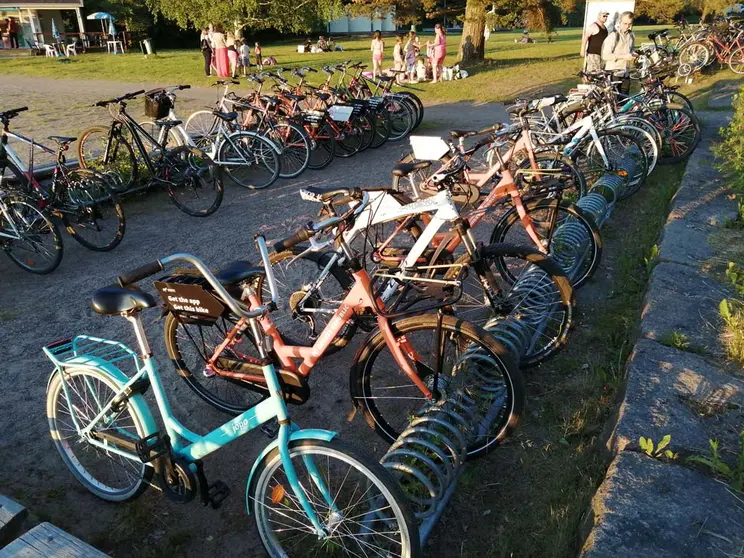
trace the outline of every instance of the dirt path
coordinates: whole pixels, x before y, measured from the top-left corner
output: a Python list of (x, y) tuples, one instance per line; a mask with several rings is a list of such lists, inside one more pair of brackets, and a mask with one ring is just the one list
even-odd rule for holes
[[(45, 417), (45, 386), (51, 367), (40, 351), (43, 344), (82, 332), (121, 340), (133, 347), (134, 338), (121, 319), (100, 317), (89, 309), (89, 297), (95, 289), (111, 283), (114, 277), (147, 261), (178, 251), (194, 253), (216, 269), (235, 259), (257, 259), (252, 244), (253, 234), (261, 229), (270, 238), (279, 238), (314, 216), (315, 207), (300, 200), (296, 190), (304, 186), (356, 186), (388, 183), (391, 164), (409, 150), (406, 142), (368, 151), (349, 160), (338, 160), (321, 172), (309, 171), (294, 181), (280, 181), (267, 191), (253, 192), (227, 186), (223, 207), (205, 221), (188, 217), (156, 195), (127, 203), (127, 234), (121, 245), (112, 253), (90, 253), (66, 236), (64, 261), (51, 276), (38, 277), (23, 272), (6, 258), (0, 258), (0, 347), (5, 360), (0, 367), (1, 408), (0, 421), (0, 491), (24, 503), (36, 521), (48, 520), (116, 556), (186, 555), (241, 556), (263, 555), (262, 547), (245, 512), (244, 487), (253, 459), (269, 440), (260, 433), (250, 433), (205, 462), (208, 478), (226, 482), (234, 492), (218, 512), (193, 503), (186, 508), (170, 503), (153, 490), (129, 505), (110, 505), (98, 500), (77, 484), (62, 463), (49, 438)], [(28, 105), (30, 110), (12, 122), (16, 131), (42, 140), (52, 134), (76, 134), (88, 126), (107, 123), (107, 111), (90, 107), (93, 101), (156, 85), (88, 81), (84, 82), (5, 76), (0, 83), (1, 108)], [(379, 453), (382, 447), (360, 418), (348, 425), (348, 364), (355, 348), (350, 347), (318, 365), (311, 382), (313, 396), (306, 406), (291, 409), (293, 417), (302, 426), (334, 429), (361, 446)], [(146, 316), (149, 335), (170, 393), (175, 412), (191, 427), (203, 432), (224, 422), (224, 416), (212, 411), (177, 380), (163, 350), (162, 325), (155, 311)], [(505, 118), (502, 107), (459, 103), (426, 108), (425, 134), (442, 134), (452, 128), (482, 127)], [(178, 112), (184, 116), (213, 102), (217, 93), (215, 89), (195, 88), (179, 95)], [(132, 114), (143, 115), (141, 102), (132, 105)], [(454, 551), (432, 555), (456, 555)]]

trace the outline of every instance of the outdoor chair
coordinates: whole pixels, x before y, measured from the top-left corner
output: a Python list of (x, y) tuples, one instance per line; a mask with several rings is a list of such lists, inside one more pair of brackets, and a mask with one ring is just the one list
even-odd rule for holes
[(55, 57), (59, 56), (59, 54), (57, 50), (55, 45), (49, 44), (45, 44), (43, 45), (47, 57)]
[(44, 49), (43, 49), (35, 42), (29, 41), (31, 40), (26, 39), (26, 43), (28, 48), (32, 51), (33, 54), (38, 55), (42, 54), (44, 53)]
[(70, 56), (72, 55), (77, 56), (76, 43), (74, 42), (65, 46), (65, 55), (69, 57)]

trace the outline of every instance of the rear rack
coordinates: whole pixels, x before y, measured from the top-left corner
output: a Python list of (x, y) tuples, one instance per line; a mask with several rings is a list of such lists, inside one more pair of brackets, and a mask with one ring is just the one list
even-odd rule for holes
[[(79, 335), (74, 338), (55, 342), (43, 348), (44, 352), (57, 367), (62, 368), (69, 365), (71, 360), (81, 357), (88, 357), (112, 363), (121, 362), (126, 369), (130, 365), (134, 367), (133, 372), (141, 369), (142, 363), (134, 351), (120, 342), (86, 335)], [(121, 369), (122, 364), (116, 366)], [(84, 364), (82, 361), (76, 364)]]

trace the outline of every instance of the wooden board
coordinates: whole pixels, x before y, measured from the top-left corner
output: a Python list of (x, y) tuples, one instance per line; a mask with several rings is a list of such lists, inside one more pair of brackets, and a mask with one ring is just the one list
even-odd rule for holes
[(49, 523), (42, 523), (29, 531), (0, 550), (0, 558), (51, 558), (76, 558), (80, 557), (91, 558), (97, 558), (106, 557), (107, 555)]
[(20, 504), (0, 494), (0, 547), (15, 538), (20, 532), (22, 524), (27, 516), (27, 510)]

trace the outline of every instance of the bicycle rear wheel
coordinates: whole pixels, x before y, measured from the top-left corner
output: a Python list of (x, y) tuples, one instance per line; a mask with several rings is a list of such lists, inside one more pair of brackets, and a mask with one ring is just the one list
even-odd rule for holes
[(350, 387), (354, 404), (363, 414), (369, 425), (388, 443), (393, 443), (419, 410), (447, 399), (458, 401), (474, 400), (478, 402), (478, 431), (473, 442), (468, 449), (468, 459), (490, 452), (505, 439), (516, 426), (524, 405), (524, 389), (522, 376), (510, 353), (484, 330), (453, 316), (440, 316), (428, 314), (393, 321), (389, 324), (395, 339), (401, 343), (409, 363), (415, 370), (418, 377), (435, 396), (430, 401), (402, 370), (388, 348), (385, 337), (381, 331), (375, 330), (363, 343), (354, 360), (350, 376)]
[[(288, 453), (294, 475), (287, 473), (278, 448), (274, 448), (259, 464), (247, 490), (247, 505), (254, 513), (259, 534), (269, 556), (391, 556), (413, 558), (421, 555), (418, 527), (408, 506), (406, 496), (392, 474), (372, 458), (337, 439), (328, 441), (314, 440), (289, 441)], [(327, 536), (319, 537), (294, 492), (293, 485), (302, 490)]]
[(728, 63), (731, 70), (735, 73), (740, 75), (744, 74), (744, 47), (740, 47), (732, 52), (729, 58)]
[(309, 139), (303, 128), (294, 124), (286, 122), (279, 122), (274, 124), (273, 129), (266, 129), (267, 136), (281, 148), (279, 177), (284, 178), (293, 178), (299, 176), (307, 167), (309, 163), (311, 151)]
[(0, 230), (9, 235), (17, 238), (0, 237), (0, 247), (12, 261), (25, 270), (35, 274), (49, 274), (59, 266), (63, 256), (63, 244), (61, 234), (56, 226), (44, 211), (39, 209), (29, 202), (19, 199), (9, 199), (4, 202), (7, 213), (0, 211)]
[[(116, 453), (104, 450), (87, 442), (75, 426), (75, 422), (82, 428), (87, 427), (102, 409), (119, 391), (122, 386), (108, 374), (93, 368), (66, 368), (63, 380), (61, 373), (54, 373), (49, 384), (46, 407), (49, 429), (53, 442), (65, 464), (75, 477), (85, 488), (98, 497), (108, 501), (121, 502), (136, 498), (146, 490), (155, 470), (141, 462), (126, 458)], [(147, 436), (144, 419), (135, 407), (125, 399), (119, 409), (108, 414), (92, 428), (91, 435), (108, 433), (134, 442)]]
[(119, 133), (111, 137), (109, 142), (111, 127), (92, 127), (84, 131), (80, 136), (78, 142), (78, 159), (81, 167), (102, 173), (109, 180), (109, 184), (116, 193), (124, 193), (133, 187), (137, 181), (138, 175), (138, 167), (134, 151), (128, 141)]
[(409, 135), (416, 121), (415, 112), (413, 108), (404, 99), (386, 98), (384, 102), (383, 108), (389, 112), (391, 123), (391, 131), (388, 140), (394, 142), (399, 141)]
[(184, 128), (186, 132), (194, 142), (196, 146), (210, 154), (216, 140), (219, 119), (209, 110), (201, 110), (191, 114), (184, 125)]
[(183, 212), (194, 217), (205, 217), (214, 213), (220, 207), (223, 197), (223, 186), (221, 169), (210, 160), (204, 152), (196, 148), (182, 146), (167, 152), (161, 165), (161, 180), (166, 181), (168, 194), (172, 202)]
[(341, 158), (347, 158), (353, 156), (359, 151), (362, 144), (364, 132), (356, 122), (350, 121), (336, 124), (341, 130), (336, 136), (336, 144), (341, 149), (337, 149), (335, 155)]
[(701, 139), (701, 123), (695, 114), (679, 106), (665, 106), (648, 115), (647, 119), (659, 130), (662, 136), (662, 141), (659, 158), (659, 164), (673, 164), (687, 159), (695, 150)]
[(382, 106), (374, 109), (372, 114), (375, 124), (375, 135), (370, 145), (371, 148), (377, 148), (381, 146), (389, 139), (392, 128), (392, 123), (389, 112)]
[(424, 114), (424, 106), (419, 97), (413, 93), (408, 91), (400, 91), (396, 94), (406, 96), (415, 109), (416, 115), (416, 122), (414, 123), (413, 130), (416, 130), (422, 122)]
[(240, 131), (231, 134), (222, 142), (217, 157), (217, 163), (225, 169), (228, 175), (235, 184), (250, 189), (263, 189), (273, 184), (279, 176), (281, 164), (280, 157), (272, 143), (262, 136), (251, 132)]
[(333, 160), (337, 149), (334, 132), (329, 123), (325, 122), (318, 128), (311, 128), (309, 134), (311, 141), (311, 155), (308, 167), (313, 170), (319, 170), (328, 166)]
[(125, 233), (126, 225), (123, 209), (117, 197), (108, 185), (108, 181), (100, 174), (88, 169), (76, 169), (66, 174), (65, 179), (66, 183), (63, 202), (65, 211), (61, 213), (65, 227), (75, 240), (90, 250), (99, 251), (110, 251), (119, 245)]

